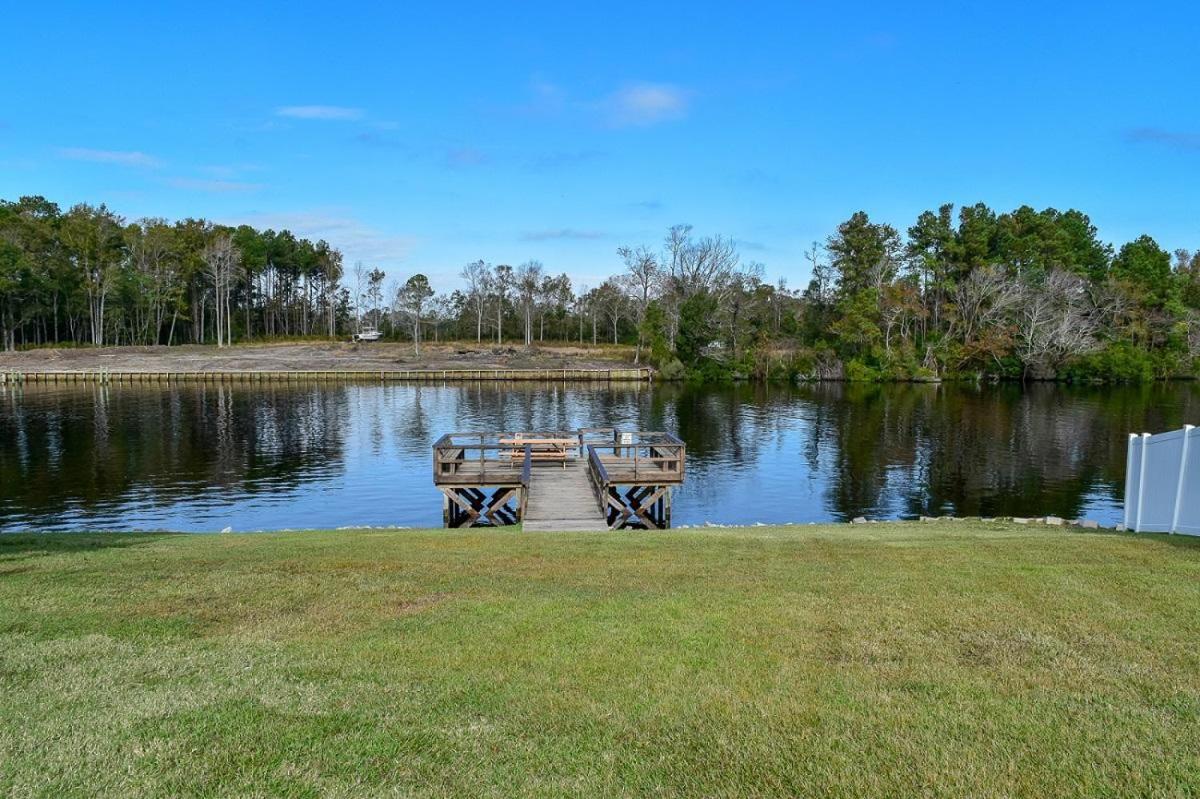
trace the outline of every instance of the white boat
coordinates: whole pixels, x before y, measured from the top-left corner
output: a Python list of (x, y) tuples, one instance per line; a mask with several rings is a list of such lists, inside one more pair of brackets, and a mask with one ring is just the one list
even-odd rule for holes
[(367, 328), (355, 333), (351, 339), (355, 342), (371, 342), (378, 341), (382, 335), (377, 329)]

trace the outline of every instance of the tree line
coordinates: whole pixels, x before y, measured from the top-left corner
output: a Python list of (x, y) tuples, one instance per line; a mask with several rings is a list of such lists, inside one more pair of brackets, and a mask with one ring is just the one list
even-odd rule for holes
[(839, 364), (848, 378), (931, 378), (969, 376), (1030, 379), (1137, 380), (1195, 375), (1200, 351), (1200, 254), (1179, 249), (1173, 256), (1146, 234), (1115, 248), (1101, 241), (1088, 217), (1079, 211), (1035, 210), (1027, 205), (1003, 214), (979, 203), (956, 210), (951, 204), (921, 214), (904, 234), (859, 212), (840, 225), (824, 246), (811, 254), (814, 278), (802, 295), (800, 339), (813, 348), (816, 363)]
[(1200, 252), (1168, 252), (1147, 235), (1116, 247), (1103, 242), (1086, 214), (1022, 206), (1001, 214), (983, 204), (927, 210), (902, 232), (859, 211), (806, 253), (811, 281), (799, 289), (765, 281), (763, 264), (743, 259), (733, 238), (698, 234), (689, 225), (673, 225), (660, 243), (622, 246), (615, 251), (613, 275), (588, 288), (532, 259), (516, 266), (475, 261), (462, 267), (460, 288), (439, 295), (422, 273), (395, 280), (380, 268), (357, 264), (344, 276), (341, 254), (324, 241), (310, 242), (289, 232), (226, 227), (201, 220), (123, 220), (103, 206), (78, 205), (65, 212), (39, 196), (0, 203), (0, 327), (6, 349), (47, 343), (130, 344), (217, 343), (294, 336), (345, 337), (368, 328), (419, 347), (422, 340), (534, 345), (544, 341), (628, 344), (637, 363), (650, 362), (667, 378), (917, 380), (961, 378), (1141, 380), (1195, 375), (1200, 357)]
[(957, 209), (948, 204), (921, 214), (903, 233), (858, 211), (821, 244), (814, 243), (806, 256), (812, 277), (806, 286), (793, 291), (784, 280), (765, 282), (763, 265), (742, 259), (734, 240), (723, 236), (698, 236), (688, 224), (669, 228), (660, 246), (622, 246), (615, 251), (624, 269), (597, 287), (573, 292), (567, 275), (551, 276), (534, 260), (515, 268), (472, 262), (462, 272), (464, 288), (444, 298), (438, 313), (450, 337), (503, 340), (508, 308), (527, 345), (549, 329), (554, 337), (624, 342), (633, 345), (635, 362), (647, 358), (667, 377), (787, 379), (918, 380), (969, 378), (1127, 381), (1195, 376), (1200, 367), (1200, 252), (1168, 252), (1145, 234), (1116, 248), (1101, 241), (1088, 216), (1076, 210), (1020, 208), (1000, 214), (981, 203)]
[(257, 230), (250, 226), (227, 227), (203, 219), (127, 221), (102, 205), (77, 204), (65, 212), (43, 197), (23, 197), (14, 202), (0, 200), (0, 336), (7, 351), (23, 345), (61, 344), (120, 345), (170, 345), (182, 342), (228, 344), (235, 340), (289, 336), (334, 336), (344, 327), (350, 295), (342, 286), (342, 254), (324, 241), (311, 242), (288, 231)]

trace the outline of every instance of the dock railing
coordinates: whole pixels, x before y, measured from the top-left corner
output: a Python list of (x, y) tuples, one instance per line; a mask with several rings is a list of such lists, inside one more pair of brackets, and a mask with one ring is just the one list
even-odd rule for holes
[(435, 485), (465, 484), (470, 485), (515, 485), (530, 477), (524, 472), (530, 468), (533, 457), (532, 447), (519, 439), (530, 437), (547, 437), (573, 441), (577, 439), (577, 431), (541, 431), (536, 433), (508, 432), (456, 432), (443, 435), (433, 445), (433, 475)]
[(531, 481), (532, 461), (532, 447), (529, 443), (524, 446), (523, 463), (521, 477), (521, 483), (524, 488), (528, 489)]
[(616, 439), (618, 430), (613, 427), (594, 427), (592, 428), (580, 428), (578, 432), (580, 446), (584, 447), (590, 444), (606, 446), (612, 444)]
[(439, 438), (433, 446), (434, 484), (451, 483), (465, 483), (472, 484), (489, 483), (496, 479), (501, 483), (518, 483), (519, 474), (512, 469), (512, 462), (501, 460), (501, 450), (512, 450), (511, 446), (501, 447), (497, 435), (484, 433), (448, 433)]
[(608, 502), (609, 487), (610, 483), (607, 471), (595, 445), (588, 444), (586, 448), (588, 463), (588, 475), (598, 506), (607, 519), (609, 513)]
[[(586, 456), (589, 464), (602, 463), (612, 483), (658, 481), (676, 484), (684, 480), (687, 447), (678, 437), (666, 432), (621, 431), (610, 428), (589, 428), (576, 431), (449, 433), (442, 436), (433, 445), (434, 484), (517, 484), (520, 474), (516, 467), (525, 465), (527, 445), (520, 440), (527, 437), (549, 438), (577, 441), (580, 454)], [(590, 456), (589, 447), (596, 450), (595, 462)]]
[[(648, 482), (679, 483), (683, 481), (686, 461), (686, 446), (683, 441), (670, 433), (637, 431), (614, 431), (612, 440), (608, 444), (597, 445), (597, 461), (603, 464), (610, 483), (631, 483)], [(601, 450), (610, 450), (612, 455), (606, 456), (601, 454)]]

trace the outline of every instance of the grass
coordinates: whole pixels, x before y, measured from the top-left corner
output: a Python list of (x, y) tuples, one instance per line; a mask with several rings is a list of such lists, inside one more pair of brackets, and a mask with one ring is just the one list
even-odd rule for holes
[(984, 523), (914, 523), (596, 535), (426, 531), (379, 531), (222, 535), (0, 535), (0, 795), (9, 796), (458, 796), (1190, 796), (1200, 784), (1200, 541), (1174, 537), (1121, 535)]

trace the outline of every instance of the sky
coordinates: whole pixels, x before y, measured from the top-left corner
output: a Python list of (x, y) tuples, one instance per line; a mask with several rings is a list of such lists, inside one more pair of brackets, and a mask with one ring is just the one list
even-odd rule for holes
[(745, 259), (797, 288), (807, 282), (806, 249), (858, 209), (904, 230), (921, 211), (944, 203), (1079, 208), (1117, 245), (1147, 232), (1168, 249), (1200, 247), (1200, 68), (1195, 57), (1200, 7), (1193, 3), (1043, 3), (1034, 3), (393, 3), (20, 3), (0, 10), (0, 198), (41, 194), (63, 205), (103, 202), (125, 217), (193, 217), (291, 230), (342, 249), (348, 270), (356, 260), (402, 278), (419, 270), (445, 291), (468, 260), (516, 264), (532, 258), (589, 286), (622, 267), (615, 251), (621, 244), (659, 247), (670, 224), (691, 223), (697, 233), (733, 236)]

